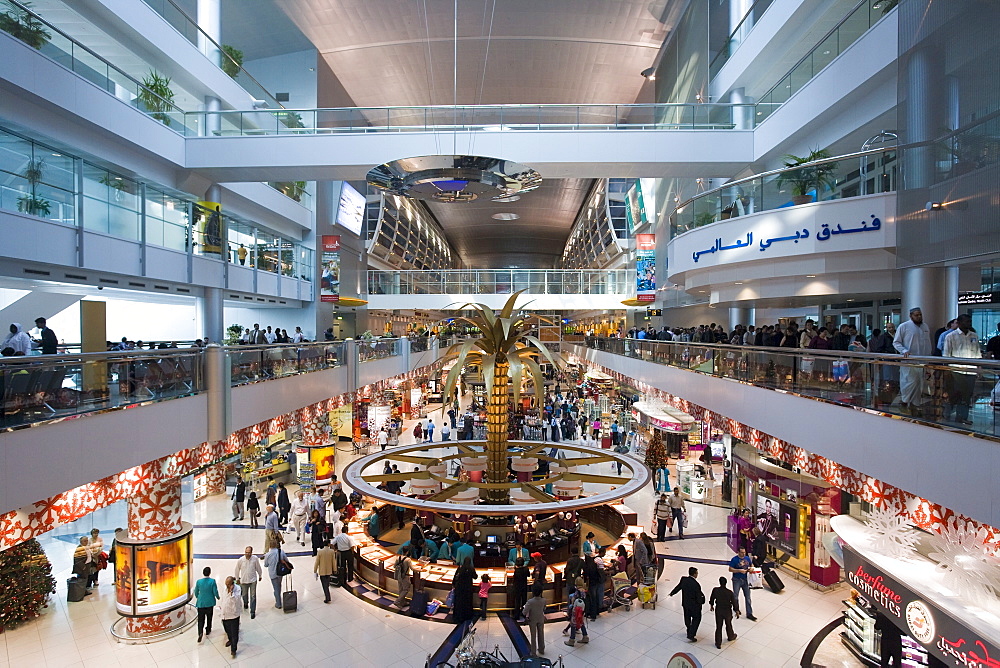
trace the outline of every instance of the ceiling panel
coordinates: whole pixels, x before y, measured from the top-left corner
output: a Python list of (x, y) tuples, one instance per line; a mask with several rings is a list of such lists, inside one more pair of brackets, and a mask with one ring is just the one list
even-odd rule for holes
[[(573, 222), (592, 182), (586, 179), (550, 179), (543, 182), (538, 189), (524, 194), (515, 202), (503, 203), (480, 199), (470, 203), (427, 203), (432, 213), (441, 224), (448, 238), (466, 265), (475, 268), (553, 268), (560, 257)], [(495, 220), (491, 216), (500, 213), (516, 213), (520, 218), (511, 221)]]

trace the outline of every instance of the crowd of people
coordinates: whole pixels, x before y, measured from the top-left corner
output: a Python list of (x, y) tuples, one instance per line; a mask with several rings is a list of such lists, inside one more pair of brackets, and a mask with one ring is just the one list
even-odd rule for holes
[(35, 327), (30, 333), (25, 331), (22, 325), (16, 322), (9, 325), (9, 332), (0, 345), (0, 356), (6, 357), (25, 356), (33, 354), (53, 355), (59, 353), (59, 342), (53, 330), (48, 327), (45, 317), (40, 317), (35, 319)]

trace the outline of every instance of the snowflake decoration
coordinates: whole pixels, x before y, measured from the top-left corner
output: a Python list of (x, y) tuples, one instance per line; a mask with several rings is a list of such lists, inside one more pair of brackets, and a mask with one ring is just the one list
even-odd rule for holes
[(877, 535), (871, 540), (871, 547), (876, 551), (892, 558), (903, 559), (912, 558), (915, 544), (920, 540), (920, 535), (910, 527), (907, 516), (897, 505), (893, 504), (882, 508), (875, 508), (870, 512), (866, 523)]
[(983, 606), (994, 606), (1000, 594), (1000, 559), (987, 546), (988, 532), (983, 528), (954, 520), (942, 526), (938, 534), (932, 536), (929, 557), (937, 563), (937, 571), (943, 575), (945, 585), (954, 591), (958, 597)]

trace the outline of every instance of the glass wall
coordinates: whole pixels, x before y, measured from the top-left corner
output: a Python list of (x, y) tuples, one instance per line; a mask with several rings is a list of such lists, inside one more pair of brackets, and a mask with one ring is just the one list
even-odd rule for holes
[(88, 163), (83, 163), (83, 220), (85, 229), (117, 237), (136, 241), (141, 239), (140, 229), (141, 219), (139, 188), (138, 182), (94, 166)]
[(435, 270), (453, 268), (452, 250), (439, 226), (422, 203), (393, 195), (383, 195), (381, 199), (381, 209), (377, 227), (369, 244), (368, 253), (402, 269)]
[(70, 225), (76, 225), (75, 195), (76, 170), (73, 158), (57, 150), (0, 129), (0, 208), (29, 214)]
[[(608, 186), (608, 179), (599, 179), (595, 183), (571, 230), (562, 258), (562, 267), (568, 269), (603, 267), (621, 255), (624, 249), (624, 237), (620, 240), (612, 221), (607, 194)], [(624, 217), (620, 223), (624, 226)]]
[(185, 252), (188, 244), (189, 213), (190, 209), (188, 202), (163, 192), (147, 185), (145, 189), (146, 215), (146, 240), (148, 244)]

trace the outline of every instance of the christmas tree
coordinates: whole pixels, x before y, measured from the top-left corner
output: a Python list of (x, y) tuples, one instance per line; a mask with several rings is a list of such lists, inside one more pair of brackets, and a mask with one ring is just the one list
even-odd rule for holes
[(21, 623), (37, 617), (41, 608), (47, 606), (48, 595), (55, 592), (56, 583), (51, 574), (51, 565), (37, 540), (31, 539), (25, 542), (0, 552), (0, 633), (7, 627), (14, 627)]
[(668, 465), (668, 456), (662, 438), (661, 432), (657, 429), (653, 429), (651, 438), (646, 450), (645, 463), (650, 469), (654, 471), (660, 468), (666, 468)]

